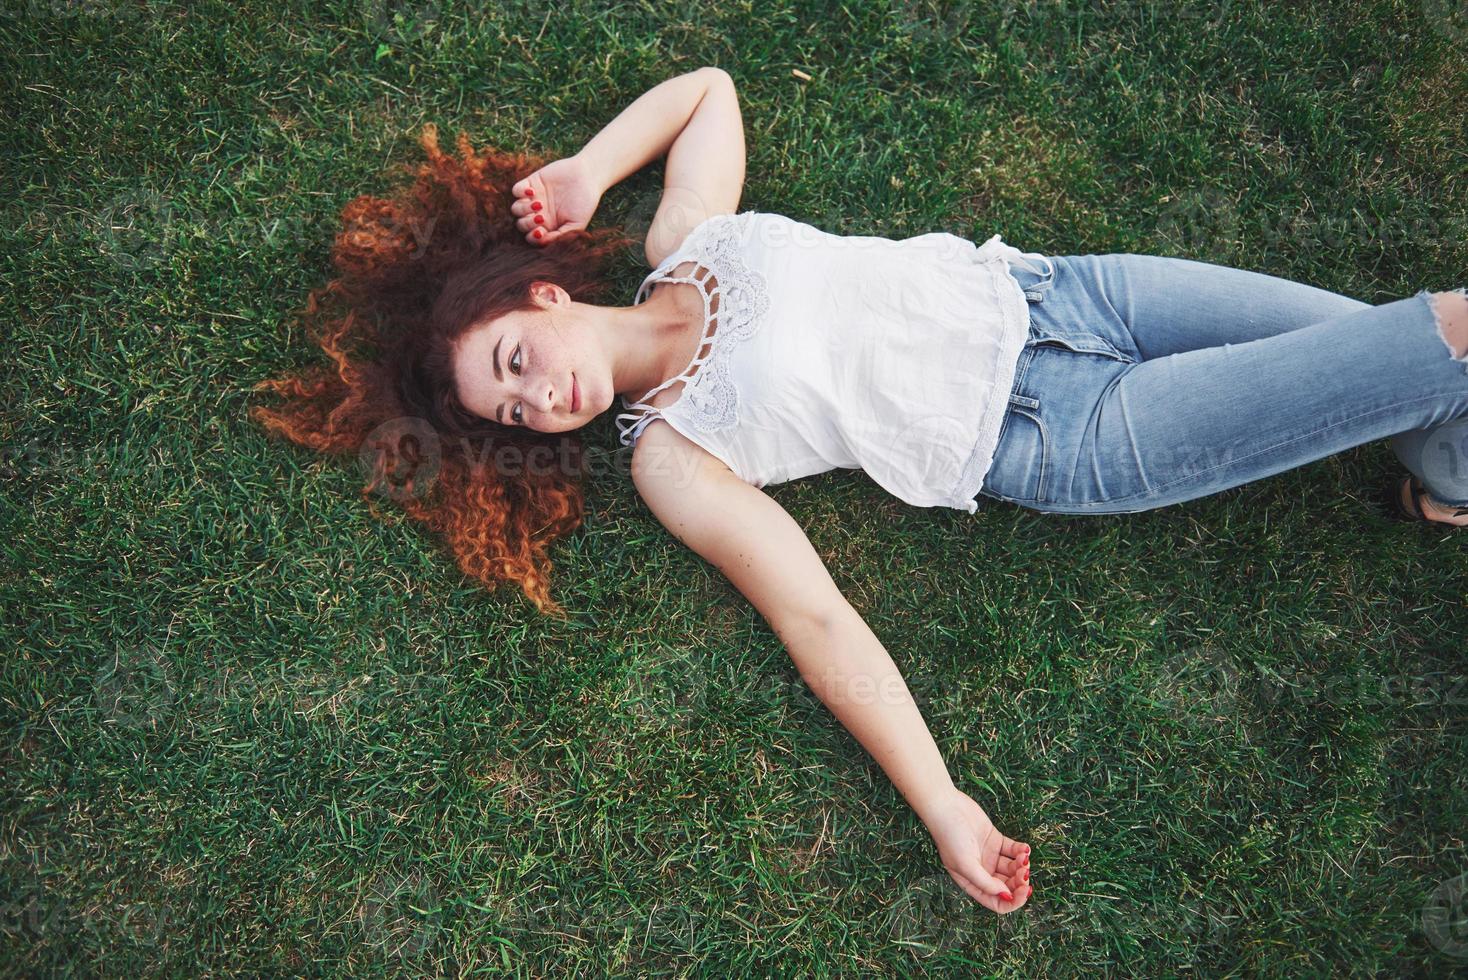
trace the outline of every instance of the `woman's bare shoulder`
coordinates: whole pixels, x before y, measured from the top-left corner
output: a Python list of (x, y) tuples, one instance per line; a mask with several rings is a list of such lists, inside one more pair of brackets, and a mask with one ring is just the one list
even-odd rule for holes
[[(689, 481), (711, 477), (736, 476), (726, 463), (676, 429), (663, 418), (655, 418), (643, 428), (633, 448), (631, 468), (635, 481), (641, 490), (652, 480), (664, 485), (670, 480), (685, 484)], [(670, 393), (666, 390), (655, 397), (650, 404), (659, 407), (658, 402)], [(674, 398), (670, 397), (665, 400), (670, 403)]]

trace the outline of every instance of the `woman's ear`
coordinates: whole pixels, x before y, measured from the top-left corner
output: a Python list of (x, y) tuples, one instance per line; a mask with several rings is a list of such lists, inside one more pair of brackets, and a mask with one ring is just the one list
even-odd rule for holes
[(564, 292), (560, 287), (548, 282), (538, 280), (532, 282), (529, 288), (532, 297), (537, 304), (543, 308), (560, 304), (563, 300)]

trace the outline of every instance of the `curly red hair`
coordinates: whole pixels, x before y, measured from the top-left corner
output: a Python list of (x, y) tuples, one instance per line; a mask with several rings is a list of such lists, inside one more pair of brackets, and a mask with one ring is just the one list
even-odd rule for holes
[[(516, 582), (541, 612), (564, 617), (564, 609), (550, 598), (548, 546), (580, 525), (583, 514), (581, 439), (572, 433), (546, 434), (477, 417), (459, 403), (452, 375), (453, 345), (470, 327), (507, 312), (532, 308), (528, 287), (536, 280), (554, 282), (579, 302), (597, 299), (606, 289), (605, 273), (614, 253), (635, 244), (618, 229), (580, 230), (544, 247), (527, 244), (510, 210), (512, 184), (549, 162), (532, 155), (473, 149), (464, 133), (457, 138), (458, 158), (440, 151), (436, 126), (425, 124), (419, 138), (427, 161), (394, 169), (414, 177), (387, 198), (361, 194), (344, 207), (330, 257), (337, 276), (311, 292), (299, 317), (330, 363), (256, 385), (286, 399), (275, 407), (254, 406), (250, 415), (269, 430), (322, 453), (359, 455), (367, 475), (363, 498), (384, 490), (414, 519), (442, 536), (462, 571), (491, 587)], [(504, 461), (543, 457), (547, 452), (569, 464), (557, 467), (503, 465)]]

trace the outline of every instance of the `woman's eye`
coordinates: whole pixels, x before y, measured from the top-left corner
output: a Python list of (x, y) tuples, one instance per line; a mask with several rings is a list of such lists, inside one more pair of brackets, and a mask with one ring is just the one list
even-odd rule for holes
[[(521, 365), (520, 363), (522, 347), (518, 345), (509, 363), (513, 372), (518, 375), (521, 374)], [(523, 403), (518, 403), (512, 413), (512, 417), (517, 424), (523, 424)]]

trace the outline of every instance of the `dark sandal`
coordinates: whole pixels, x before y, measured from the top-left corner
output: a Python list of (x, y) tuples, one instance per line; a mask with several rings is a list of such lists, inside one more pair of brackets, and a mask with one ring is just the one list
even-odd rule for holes
[[(1410, 476), (1395, 486), (1392, 499), (1396, 512), (1405, 520), (1451, 528), (1464, 526), (1430, 519), (1424, 514), (1423, 501), (1430, 496), (1421, 482), (1416, 476)], [(1456, 518), (1468, 515), (1468, 507), (1453, 508), (1451, 516)]]

